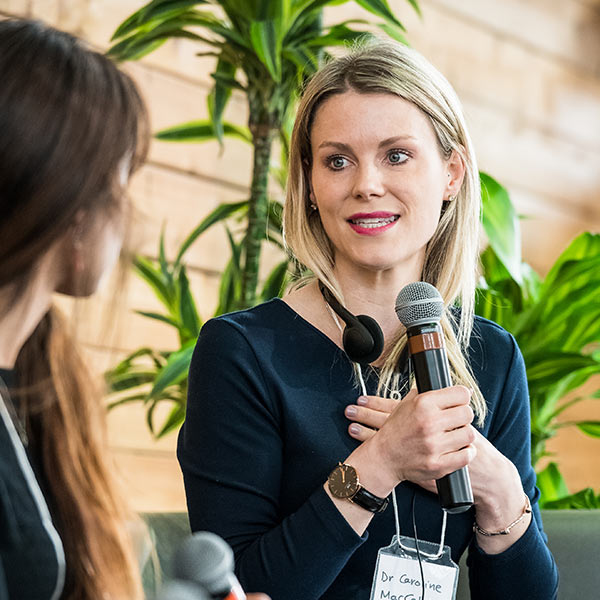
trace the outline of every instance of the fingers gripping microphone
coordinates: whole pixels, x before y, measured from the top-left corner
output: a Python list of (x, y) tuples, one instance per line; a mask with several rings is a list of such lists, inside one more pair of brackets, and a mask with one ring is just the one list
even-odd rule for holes
[(175, 554), (173, 568), (175, 580), (166, 585), (161, 596), (161, 600), (191, 600), (195, 598), (199, 600), (246, 600), (246, 597), (233, 571), (234, 563), (233, 551), (225, 541), (216, 534), (208, 532), (197, 532), (188, 537), (180, 547)]
[[(452, 386), (449, 365), (440, 323), (444, 308), (443, 300), (435, 287), (425, 282), (416, 282), (407, 285), (399, 293), (396, 302), (396, 314), (407, 330), (408, 344), (414, 370), (416, 382), (419, 393)], [(447, 512), (453, 514), (467, 511), (473, 505), (473, 497), (467, 466), (436, 480), (441, 506)]]

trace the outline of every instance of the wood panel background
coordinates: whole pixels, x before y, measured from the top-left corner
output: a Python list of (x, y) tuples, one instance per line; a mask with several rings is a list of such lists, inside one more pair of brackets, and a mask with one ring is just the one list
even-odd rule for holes
[[(600, 231), (600, 2), (596, 0), (503, 0), (421, 0), (423, 19), (419, 19), (404, 0), (390, 0), (390, 5), (407, 27), (409, 40), (447, 76), (462, 98), (482, 170), (487, 171), (507, 186), (519, 212), (527, 217), (522, 222), (523, 258), (544, 274), (572, 237), (583, 231)], [(139, 252), (155, 257), (160, 229), (166, 224), (167, 250), (172, 254), (194, 225), (219, 203), (246, 198), (250, 175), (251, 156), (249, 147), (241, 141), (227, 141), (222, 154), (214, 143), (177, 145), (154, 141), (148, 163), (132, 182), (131, 193), (137, 212), (133, 243)], [(173, 349), (177, 341), (169, 328), (133, 314), (132, 309), (154, 310), (160, 307), (142, 282), (131, 276), (125, 291), (110, 285), (96, 298), (74, 306), (63, 298), (58, 301), (75, 314), (78, 334), (97, 373), (116, 362), (125, 352), (143, 345)], [(176, 435), (155, 442), (147, 431), (141, 407), (129, 406), (112, 411), (108, 417), (111, 447), (132, 503), (138, 510), (179, 510), (185, 507), (181, 476), (174, 454)], [(211, 59), (196, 58), (197, 47), (186, 40), (172, 41), (140, 62), (124, 65), (138, 83), (149, 106), (153, 130), (206, 116), (206, 93), (210, 86)], [(145, 3), (139, 0), (0, 0), (0, 16), (34, 16), (77, 35), (104, 51), (117, 24)], [(208, 318), (215, 309), (219, 278), (228, 254), (224, 232), (218, 228), (205, 234), (188, 254), (192, 284), (203, 318)], [(566, 428), (550, 443), (573, 491), (589, 485), (600, 489), (599, 443), (570, 428)], [(563, 419), (600, 419), (600, 404), (589, 402), (572, 409)], [(359, 7), (348, 4), (326, 11), (326, 19), (337, 21), (366, 15)], [(235, 95), (225, 117), (244, 124), (248, 113), (243, 98)], [(266, 262), (272, 265), (278, 256), (271, 251)]]

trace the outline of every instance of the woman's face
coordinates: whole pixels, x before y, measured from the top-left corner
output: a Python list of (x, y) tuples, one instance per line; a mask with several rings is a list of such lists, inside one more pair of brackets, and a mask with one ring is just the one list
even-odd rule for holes
[[(108, 211), (99, 211), (92, 215), (80, 213), (72, 231), (65, 238), (64, 245), (67, 255), (64, 260), (65, 269), (60, 285), (56, 291), (72, 296), (85, 297), (92, 295), (99, 288), (115, 266), (121, 250), (126, 228), (125, 199), (121, 198), (118, 207)], [(126, 190), (129, 174), (129, 159), (121, 164), (118, 176), (120, 189)]]
[(435, 133), (427, 117), (411, 103), (391, 94), (363, 94), (350, 91), (329, 97), (317, 110), (311, 131), (312, 162), (311, 173), (311, 199), (317, 206), (322, 224), (334, 248), (336, 268), (366, 269), (373, 271), (401, 270), (405, 277), (420, 277), (426, 246), (433, 235), (439, 222), (443, 201), (460, 188), (465, 167), (455, 153), (448, 162), (441, 155)]

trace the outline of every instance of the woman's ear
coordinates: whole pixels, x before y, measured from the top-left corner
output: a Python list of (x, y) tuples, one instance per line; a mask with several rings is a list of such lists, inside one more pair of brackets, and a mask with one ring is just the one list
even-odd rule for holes
[(444, 201), (450, 201), (455, 199), (461, 189), (466, 170), (464, 161), (461, 155), (455, 149), (446, 163), (447, 179), (444, 196)]
[(303, 168), (305, 179), (307, 183), (309, 190), (309, 198), (311, 205), (316, 207), (316, 203), (315, 196), (313, 190), (311, 174), (311, 166), (308, 160), (304, 159), (303, 161)]

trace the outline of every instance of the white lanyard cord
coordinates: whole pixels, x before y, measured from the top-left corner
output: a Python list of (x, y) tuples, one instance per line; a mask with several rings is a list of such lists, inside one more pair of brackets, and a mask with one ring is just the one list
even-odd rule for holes
[[(392, 499), (394, 512), (396, 535), (399, 546), (406, 551), (412, 552), (414, 549), (405, 547), (401, 542), (401, 534), (398, 507), (395, 488), (392, 491)], [(432, 554), (420, 552), (423, 556), (432, 559), (438, 559), (443, 555), (447, 521), (447, 512), (442, 510), (443, 515), (439, 549), (436, 554)], [(362, 395), (366, 396), (368, 395), (360, 363), (354, 363), (357, 368), (358, 377)], [(343, 329), (336, 314), (332, 310), (328, 303), (325, 303), (340, 332), (343, 332)], [(393, 398), (398, 393), (394, 390), (389, 396)], [(415, 544), (418, 542), (415, 539)]]

